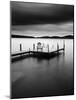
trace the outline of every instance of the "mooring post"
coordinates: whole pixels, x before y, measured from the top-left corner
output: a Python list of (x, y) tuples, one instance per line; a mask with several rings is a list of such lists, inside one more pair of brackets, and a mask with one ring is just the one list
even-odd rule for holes
[(30, 53), (30, 47), (29, 49), (29, 55)]
[(20, 51), (22, 51), (22, 45), (20, 43)]
[(33, 44), (33, 52), (35, 49), (35, 44)]
[(63, 41), (63, 49), (65, 52), (65, 41)]
[(57, 42), (57, 51), (59, 54), (59, 44)]
[(41, 51), (43, 52), (43, 47), (42, 45)]
[(37, 51), (38, 53), (38, 47), (36, 47)]
[(48, 50), (49, 53), (49, 44), (47, 44)]

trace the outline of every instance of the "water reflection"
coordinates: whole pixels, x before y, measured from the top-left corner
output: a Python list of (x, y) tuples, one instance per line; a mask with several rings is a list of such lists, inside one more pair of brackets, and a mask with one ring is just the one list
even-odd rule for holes
[[(66, 44), (65, 51), (64, 53), (60, 53), (60, 55), (59, 56), (55, 56), (49, 59), (33, 57), (29, 57), (25, 59), (22, 59), (22, 60), (11, 64), (11, 68), (12, 76), (11, 74), (12, 80), (12, 94), (13, 98), (24, 97), (41, 96), (45, 96), (58, 95), (62, 95), (73, 94), (74, 83), (73, 66), (73, 40), (66, 40), (65, 42)], [(49, 42), (52, 40), (45, 40)]]

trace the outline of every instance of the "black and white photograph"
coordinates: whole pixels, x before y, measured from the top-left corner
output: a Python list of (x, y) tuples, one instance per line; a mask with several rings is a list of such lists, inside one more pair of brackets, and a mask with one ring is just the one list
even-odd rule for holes
[(46, 3), (17, 1), (10, 1), (10, 50), (10, 71), (11, 97), (12, 99), (21, 98), (43, 97), (60, 96), (70, 95), (74, 95), (74, 5), (64, 4)]

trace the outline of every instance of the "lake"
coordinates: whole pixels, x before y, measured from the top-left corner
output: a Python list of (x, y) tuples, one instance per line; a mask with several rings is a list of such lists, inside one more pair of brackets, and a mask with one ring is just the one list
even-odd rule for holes
[(73, 58), (73, 39), (47, 39), (25, 38), (27, 39), (21, 38), (12, 38), (11, 41), (11, 53), (15, 53), (20, 51), (20, 42), (22, 45), (22, 50), (24, 51), (28, 51), (30, 47), (30, 50), (33, 50), (33, 44), (34, 42), (37, 47), (37, 42), (41, 42), (44, 47), (44, 49), (43, 50), (47, 52), (47, 44), (49, 44), (49, 48), (50, 52), (56, 50), (57, 48), (57, 43), (59, 44), (59, 48), (62, 48), (63, 46), (63, 41), (65, 41), (65, 53), (63, 53), (60, 55), (52, 58), (48, 60), (44, 58), (45, 59), (40, 59), (31, 57), (20, 60), (13, 63), (11, 63), (11, 77), (12, 89), (11, 94), (12, 92), (12, 98), (27, 97), (45, 96), (65, 95), (72, 95), (74, 91), (74, 75)]

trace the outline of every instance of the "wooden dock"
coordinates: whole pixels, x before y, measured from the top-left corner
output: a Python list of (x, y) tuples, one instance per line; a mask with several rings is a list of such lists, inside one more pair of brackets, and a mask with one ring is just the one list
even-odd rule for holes
[(61, 53), (59, 52), (62, 51), (64, 52), (64, 48), (61, 48), (61, 49), (50, 52), (46, 52), (34, 51), (29, 51), (25, 52), (27, 51), (22, 52), (18, 52), (18, 53), (11, 54), (11, 58), (12, 62), (15, 61), (20, 60), (24, 58), (31, 57), (43, 58), (48, 59), (52, 57), (57, 56)]
[(65, 48), (61, 48), (61, 49), (50, 52), (46, 52), (36, 51), (27, 51), (15, 53), (11, 54), (12, 58), (13, 56), (17, 56), (22, 55), (20, 56), (24, 55), (29, 54), (27, 55), (33, 54), (37, 54), (35, 53), (42, 54), (49, 54), (49, 55), (53, 53), (58, 53), (59, 51), (63, 51), (64, 49)]
[(57, 43), (57, 50), (51, 51), (50, 53), (49, 48), (49, 44), (48, 47), (48, 51), (46, 52), (42, 51), (42, 47), (41, 50), (41, 51), (36, 50), (38, 51), (33, 50), (31, 51), (29, 47), (29, 51), (22, 51), (22, 48), (20, 43), (20, 51), (15, 53), (11, 54), (11, 60), (13, 61), (17, 60), (28, 57), (34, 57), (45, 58), (47, 58), (45, 59), (50, 58), (54, 56), (58, 56), (62, 50), (64, 53), (65, 49), (65, 44), (63, 44), (63, 48), (60, 48), (59, 50), (59, 45)]

